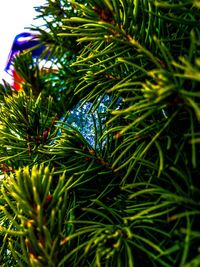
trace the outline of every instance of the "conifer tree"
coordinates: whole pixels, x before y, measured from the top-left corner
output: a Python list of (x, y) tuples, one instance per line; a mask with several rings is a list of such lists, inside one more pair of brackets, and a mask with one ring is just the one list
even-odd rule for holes
[[(37, 18), (43, 18), (45, 22), (41, 27), (31, 26), (30, 30), (36, 33), (45, 49), (37, 59), (33, 59), (29, 50), (16, 56), (13, 61), (13, 66), (21, 78), (19, 92), (15, 91), (13, 86), (2, 80), (0, 90), (0, 166), (3, 177), (0, 182), (0, 266), (43, 267), (92, 267), (174, 266), (189, 267), (200, 267), (200, 187), (198, 182), (200, 173), (200, 53), (200, 0), (78, 0), (47, 0), (43, 6), (37, 7)], [(49, 64), (48, 69), (44, 63), (45, 59)]]

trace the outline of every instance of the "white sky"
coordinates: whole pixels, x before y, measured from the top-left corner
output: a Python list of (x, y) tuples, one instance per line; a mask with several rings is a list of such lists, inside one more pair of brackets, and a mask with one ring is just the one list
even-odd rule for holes
[(47, 1), (41, 0), (0, 0), (0, 57), (0, 84), (3, 78), (7, 80), (7, 75), (4, 71), (8, 55), (14, 39), (16, 35), (24, 31), (27, 31), (26, 27), (28, 27), (32, 24), (36, 25), (40, 22), (32, 20), (36, 17), (36, 12), (34, 8), (36, 6), (40, 6)]

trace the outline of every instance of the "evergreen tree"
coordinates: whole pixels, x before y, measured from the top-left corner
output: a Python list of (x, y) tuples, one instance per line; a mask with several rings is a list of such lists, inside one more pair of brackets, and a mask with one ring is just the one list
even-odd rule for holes
[[(156, 266), (170, 267), (174, 266), (195, 267), (200, 266), (200, 187), (198, 182), (200, 171), (200, 39), (200, 0), (90, 0), (84, 1), (48, 0), (44, 6), (37, 7), (38, 18), (42, 17), (46, 23), (40, 27), (31, 27), (46, 48), (38, 59), (33, 59), (29, 50), (16, 56), (13, 62), (14, 67), (21, 78), (20, 85), (21, 89), (17, 92), (3, 80), (0, 89), (0, 165), (2, 174), (0, 194), (0, 266), (60, 267), (115, 266), (129, 267)], [(48, 68), (43, 65), (44, 59), (50, 63)]]

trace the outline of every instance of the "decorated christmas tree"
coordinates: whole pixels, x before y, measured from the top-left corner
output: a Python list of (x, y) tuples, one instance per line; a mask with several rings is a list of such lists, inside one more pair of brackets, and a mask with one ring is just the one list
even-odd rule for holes
[[(13, 75), (13, 85), (3, 80), (0, 87), (0, 166), (1, 170), (0, 191), (0, 266), (41, 267), (130, 267), (163, 266), (200, 267), (200, 186), (198, 181), (200, 177), (200, 11), (200, 0), (78, 0), (49, 0), (42, 6), (36, 7), (38, 18), (44, 18), (44, 24), (39, 27), (31, 26), (30, 31), (35, 44), (19, 51), (11, 59), (11, 68)], [(33, 52), (40, 48), (40, 53)]]

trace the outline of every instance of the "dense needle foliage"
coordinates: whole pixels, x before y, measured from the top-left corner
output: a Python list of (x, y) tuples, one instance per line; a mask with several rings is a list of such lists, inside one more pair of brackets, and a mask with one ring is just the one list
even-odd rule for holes
[[(44, 24), (39, 27), (32, 26), (31, 30), (36, 32), (46, 49), (40, 57), (33, 59), (29, 50), (16, 56), (13, 63), (15, 68), (22, 78), (21, 90), (17, 92), (3, 80), (0, 89), (0, 162), (1, 174), (5, 176), (0, 181), (0, 266), (43, 267), (92, 267), (174, 266), (189, 267), (200, 267), (200, 188), (199, 184), (200, 164), (200, 0), (90, 0), (84, 1), (48, 0), (44, 6), (37, 7), (38, 17), (44, 18)], [(48, 68), (43, 61), (48, 56)]]

